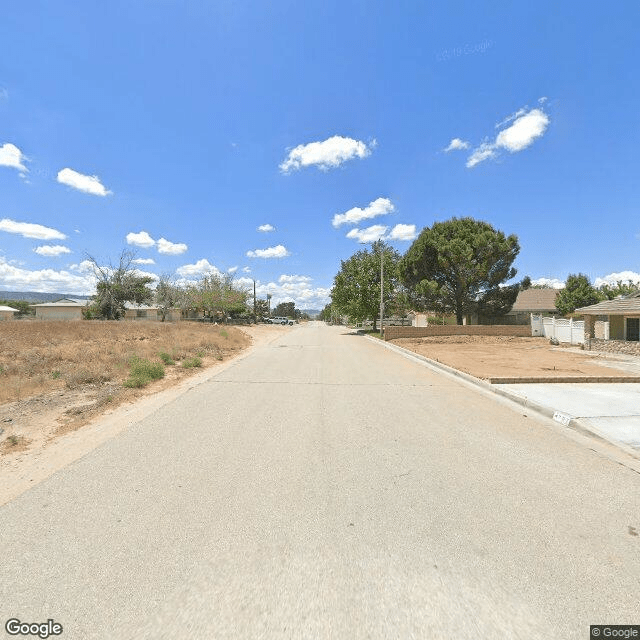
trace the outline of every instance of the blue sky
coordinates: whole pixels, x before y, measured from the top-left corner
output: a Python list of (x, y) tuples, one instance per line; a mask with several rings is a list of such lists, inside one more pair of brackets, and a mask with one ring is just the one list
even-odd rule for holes
[(144, 271), (192, 280), (208, 269), (234, 270), (238, 278), (257, 278), (259, 293), (271, 292), (276, 300), (295, 300), (299, 307), (322, 307), (340, 264), (368, 240), (383, 235), (403, 253), (421, 228), (454, 216), (475, 216), (520, 239), (517, 275), (561, 281), (571, 272), (585, 272), (593, 279), (639, 276), (640, 227), (637, 149), (640, 145), (637, 28), (640, 6), (635, 3), (518, 3), (494, 9), (493, 3), (449, 2), (136, 0), (80, 3), (23, 1), (3, 8), (0, 36), (0, 289), (88, 293), (87, 252), (101, 261), (115, 260), (123, 248), (135, 249)]

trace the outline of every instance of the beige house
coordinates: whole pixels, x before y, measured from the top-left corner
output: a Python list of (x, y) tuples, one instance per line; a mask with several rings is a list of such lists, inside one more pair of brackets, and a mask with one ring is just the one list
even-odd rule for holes
[(18, 310), (8, 306), (0, 306), (0, 321), (13, 320)]
[(555, 305), (556, 300), (559, 290), (546, 288), (531, 288), (520, 291), (512, 308), (505, 316), (508, 323), (521, 324), (530, 324), (530, 314), (540, 314), (548, 316), (559, 316), (561, 315)]
[(63, 298), (53, 302), (49, 302), (31, 305), (35, 309), (36, 315), (36, 319), (43, 320), (81, 320), (83, 311), (90, 305), (90, 300), (85, 300), (73, 298)]
[[(575, 313), (584, 315), (584, 341), (585, 349), (640, 355), (640, 292), (624, 297), (620, 297), (577, 309)], [(596, 337), (596, 323), (608, 322), (608, 337)]]
[[(162, 313), (160, 307), (154, 305), (150, 305), (129, 303), (125, 303), (125, 314), (122, 320), (137, 321), (162, 321)], [(181, 310), (177, 308), (172, 308), (167, 310), (165, 317), (165, 322), (173, 322), (181, 320), (182, 316)]]

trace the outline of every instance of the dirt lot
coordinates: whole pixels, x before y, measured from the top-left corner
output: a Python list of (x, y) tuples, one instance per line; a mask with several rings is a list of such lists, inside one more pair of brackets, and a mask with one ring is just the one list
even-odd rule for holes
[[(79, 359), (78, 367), (98, 358), (91, 344), (97, 341), (105, 351), (123, 349), (127, 355), (133, 342), (123, 338), (137, 336), (139, 345), (144, 345), (145, 353), (152, 355), (159, 342), (166, 347), (168, 337), (182, 337), (186, 355), (205, 348), (197, 343), (203, 339), (211, 350), (202, 359), (202, 367), (183, 369), (179, 364), (167, 366), (165, 378), (156, 381), (141, 389), (123, 389), (124, 369), (109, 381), (87, 383), (71, 388), (55, 377), (55, 388), (25, 397), (25, 389), (37, 389), (26, 379), (20, 387), (21, 399), (0, 404), (0, 503), (4, 504), (40, 481), (81, 457), (137, 421), (149, 415), (190, 388), (203, 383), (260, 345), (270, 341), (292, 328), (273, 325), (261, 325), (238, 328), (186, 324), (167, 325), (127, 324), (121, 323), (113, 334), (102, 332), (85, 341), (78, 339), (76, 348), (71, 348), (76, 343), (57, 338), (60, 347), (66, 346), (73, 353), (87, 356)], [(7, 322), (0, 326), (0, 351), (4, 363), (8, 342)], [(74, 323), (77, 336), (91, 337), (78, 323)], [(6, 389), (7, 373), (0, 375), (0, 388)], [(43, 344), (34, 338), (28, 348), (42, 348)], [(50, 343), (55, 332), (49, 332)], [(173, 328), (182, 327), (175, 333)]]
[[(278, 327), (250, 327), (244, 330), (234, 327), (191, 323), (107, 322), (20, 322), (2, 323), (0, 327), (0, 460), (19, 452), (43, 447), (63, 434), (77, 430), (92, 419), (121, 405), (173, 386), (201, 371), (233, 357), (251, 344), (252, 334), (273, 333)], [(128, 388), (123, 384), (129, 375), (131, 358), (144, 358), (153, 363), (161, 363), (160, 352), (168, 355), (170, 364), (164, 365), (164, 377), (141, 388)], [(184, 367), (195, 359), (200, 360), (200, 366)]]
[(636, 376), (640, 375), (640, 367), (630, 367), (627, 360), (610, 356), (605, 357), (587, 352), (582, 353), (572, 349), (552, 347), (546, 338), (471, 336), (439, 336), (435, 337), (396, 339), (393, 343), (432, 359), (479, 378), (487, 379), (497, 377), (547, 377), (552, 376), (563, 377), (602, 376), (615, 377)]

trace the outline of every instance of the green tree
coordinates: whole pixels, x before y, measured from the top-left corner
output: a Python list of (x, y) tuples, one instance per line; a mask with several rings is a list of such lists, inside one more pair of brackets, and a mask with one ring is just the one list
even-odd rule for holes
[(154, 292), (154, 300), (158, 307), (162, 322), (164, 322), (170, 309), (179, 308), (185, 308), (187, 299), (186, 290), (182, 287), (177, 285), (169, 274), (163, 274), (160, 278)]
[(187, 298), (189, 308), (201, 309), (208, 315), (226, 322), (227, 316), (248, 313), (247, 303), (250, 297), (248, 289), (237, 284), (231, 274), (210, 274), (204, 276), (198, 284), (189, 288)]
[(455, 313), (457, 323), (462, 324), (464, 315), (469, 313), (488, 312), (506, 313), (515, 301), (520, 285), (500, 287), (516, 275), (517, 271), (512, 265), (520, 250), (517, 235), (507, 236), (486, 222), (467, 217), (459, 219), (455, 217), (447, 221), (435, 223), (430, 227), (424, 228), (402, 259), (399, 266), (400, 276), (403, 282), (415, 296), (414, 301), (423, 308), (444, 313)]
[(560, 290), (556, 299), (556, 307), (562, 315), (567, 315), (572, 313), (578, 308), (594, 304), (602, 300), (602, 296), (599, 293), (592, 285), (587, 275), (580, 273), (578, 274), (570, 274), (566, 280), (564, 289)]
[(599, 287), (598, 290), (603, 299), (611, 300), (619, 296), (628, 296), (640, 292), (640, 286), (632, 281), (626, 281), (618, 280), (615, 285), (604, 284)]
[(87, 259), (91, 262), (97, 282), (95, 295), (88, 316), (96, 316), (109, 320), (117, 320), (125, 314), (125, 302), (143, 304), (152, 301), (153, 293), (149, 285), (154, 281), (152, 277), (141, 274), (133, 265), (135, 253), (125, 250), (120, 255), (118, 266), (100, 266), (95, 258), (89, 255)]
[(269, 313), (269, 307), (267, 299), (256, 299), (256, 314), (258, 318), (267, 317)]
[(384, 299), (385, 307), (392, 311), (400, 286), (398, 278), (398, 264), (401, 254), (383, 241), (379, 240), (373, 243), (371, 251), (364, 249), (357, 252), (346, 261), (342, 261), (340, 270), (334, 279), (334, 285), (331, 292), (331, 297), (335, 312), (346, 315), (353, 321), (360, 322), (368, 319), (372, 320), (374, 331), (379, 317), (381, 277), (381, 254), (384, 261)]
[(296, 315), (295, 302), (282, 302), (277, 305), (273, 311), (272, 315), (275, 317), (288, 317), (295, 320)]
[(332, 310), (332, 306), (330, 302), (322, 309), (318, 317), (318, 319), (322, 321), (329, 322), (331, 321)]

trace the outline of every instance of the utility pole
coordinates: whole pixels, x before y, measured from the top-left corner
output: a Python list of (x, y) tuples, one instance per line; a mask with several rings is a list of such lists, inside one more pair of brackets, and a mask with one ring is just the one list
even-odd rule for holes
[(254, 278), (253, 280), (253, 306), (254, 324), (257, 324), (257, 312), (256, 293), (256, 282)]
[(380, 248), (381, 264), (381, 268), (380, 272), (381, 278), (380, 308), (380, 336), (382, 339), (384, 335), (383, 331), (384, 309), (384, 296), (383, 292), (384, 284), (384, 253), (382, 244)]

